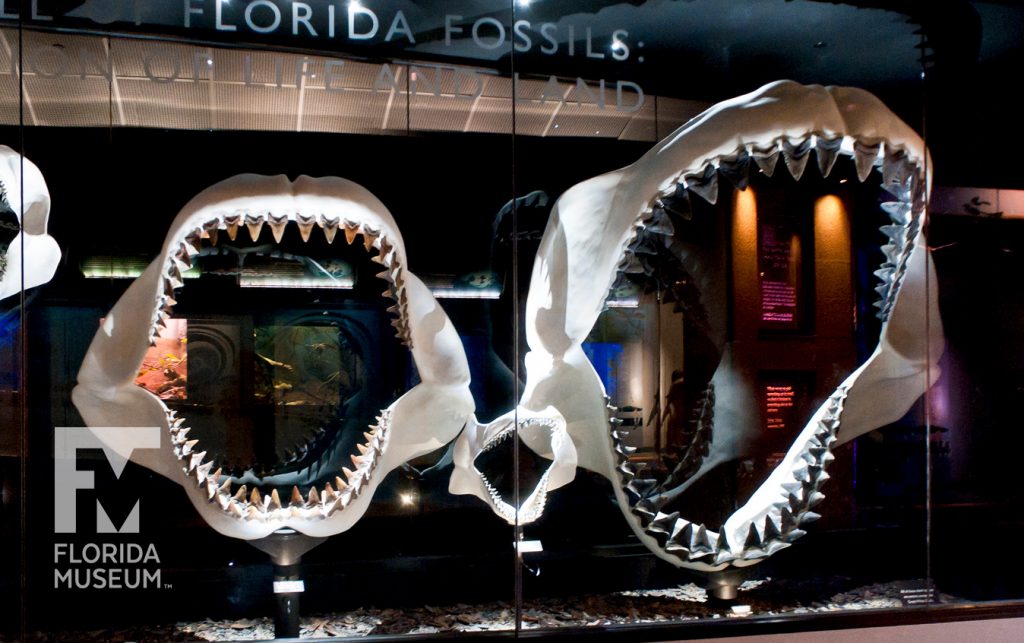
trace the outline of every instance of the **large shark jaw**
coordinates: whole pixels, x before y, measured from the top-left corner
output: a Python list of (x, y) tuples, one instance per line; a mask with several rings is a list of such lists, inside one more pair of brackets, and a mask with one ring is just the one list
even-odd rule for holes
[[(0, 222), (3, 227), (0, 231), (0, 300), (20, 291), (46, 283), (52, 278), (60, 261), (61, 253), (56, 241), (47, 233), (47, 229), (50, 206), (50, 196), (44, 179), (37, 166), (6, 146), (0, 146), (0, 213), (9, 216)], [(7, 236), (14, 231), (13, 239)]]
[[(922, 140), (871, 94), (859, 89), (802, 85), (781, 80), (711, 108), (674, 132), (631, 166), (579, 183), (560, 197), (553, 210), (535, 262), (526, 306), (527, 380), (519, 408), (564, 422), (580, 465), (609, 479), (632, 530), (653, 553), (676, 566), (704, 571), (751, 565), (792, 543), (818, 515), (811, 509), (825, 498), (820, 489), (835, 446), (900, 418), (937, 377), (943, 342), (935, 288), (922, 233), (930, 165)], [(813, 148), (820, 172), (827, 177), (839, 155), (850, 157), (862, 182), (876, 169), (894, 200), (882, 206), (893, 222), (881, 228), (890, 241), (881, 247), (886, 259), (878, 270), (879, 316), (883, 322), (879, 344), (869, 359), (844, 380), (812, 417), (766, 482), (715, 532), (678, 514), (658, 511), (672, 496), (672, 491), (637, 479), (599, 377), (581, 348), (621, 274), (644, 271), (643, 248), (672, 245), (677, 234), (666, 208), (672, 199), (700, 197), (713, 203), (717, 198), (719, 174), (745, 190), (751, 166), (771, 175), (781, 163), (799, 181)], [(753, 395), (745, 395), (733, 369), (723, 321), (716, 318), (716, 305), (709, 305), (709, 337), (722, 351), (704, 400), (709, 415), (743, 417)], [(728, 441), (717, 435), (710, 446), (697, 444), (685, 478), (697, 478), (715, 464), (737, 457)], [(682, 258), (695, 283), (706, 288), (708, 277), (696, 260)], [(722, 295), (704, 290), (709, 301)], [(696, 432), (708, 440), (710, 431)]]
[[(86, 355), (71, 398), (88, 426), (161, 426), (161, 448), (136, 451), (97, 430), (97, 434), (117, 453), (182, 485), (197, 511), (216, 531), (239, 539), (258, 539), (285, 527), (310, 536), (324, 537), (350, 529), (367, 509), (375, 490), (387, 473), (409, 460), (450, 443), (473, 413), (467, 361), (459, 338), (450, 321), (423, 283), (407, 269), (404, 245), (397, 226), (383, 204), (366, 189), (345, 179), (300, 177), (293, 182), (282, 176), (240, 175), (210, 187), (187, 204), (173, 222), (160, 255), (128, 289), (105, 318)], [(277, 490), (233, 489), (232, 480), (213, 467), (198, 441), (187, 439), (187, 423), (150, 392), (133, 383), (145, 353), (175, 304), (174, 291), (182, 286), (181, 273), (189, 267), (204, 234), (251, 234), (255, 239), (264, 225), (269, 225), (278, 241), (288, 225), (297, 226), (303, 240), (322, 232), (330, 243), (340, 231), (350, 244), (361, 235), (367, 251), (377, 250), (373, 260), (384, 266), (380, 277), (387, 282), (397, 336), (411, 349), (421, 382), (384, 410), (351, 457), (353, 469), (339, 467), (334, 480), (305, 494), (296, 487), (283, 499)]]
[[(448, 490), (454, 494), (467, 494), (476, 496), (491, 506), (496, 513), (512, 525), (527, 524), (541, 517), (549, 491), (571, 482), (575, 475), (576, 459), (575, 447), (566, 432), (564, 420), (552, 406), (534, 413), (525, 408), (518, 408), (484, 425), (479, 424), (474, 416), (456, 442), (453, 455), (453, 471)], [(551, 461), (531, 489), (523, 489), (521, 493), (525, 498), (514, 504), (504, 497), (484, 472), (477, 467), (476, 461), (480, 455), (503, 444), (516, 439), (521, 440), (534, 454)]]

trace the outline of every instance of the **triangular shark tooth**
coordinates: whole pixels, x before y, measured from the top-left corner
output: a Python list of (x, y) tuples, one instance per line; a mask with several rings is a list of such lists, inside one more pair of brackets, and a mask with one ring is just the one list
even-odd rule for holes
[(280, 498), (279, 494), (276, 488), (274, 490), (273, 488), (269, 497), (269, 503), (268, 507), (270, 511), (275, 511), (283, 508)]
[(672, 531), (676, 521), (680, 515), (678, 511), (669, 514), (665, 514), (659, 511), (651, 522), (647, 527), (647, 532), (669, 535)]
[(881, 209), (886, 212), (892, 221), (899, 226), (905, 226), (909, 224), (911, 220), (911, 208), (910, 204), (899, 201), (890, 201), (881, 203)]
[(263, 505), (263, 499), (258, 488), (254, 487), (252, 490), (250, 497), (250, 504), (254, 506), (259, 507)]
[(357, 443), (356, 446), (357, 449), (360, 453), (360, 455), (366, 455), (369, 449), (364, 445), (360, 443)]
[(806, 511), (799, 515), (799, 521), (801, 525), (810, 523), (816, 521), (821, 518), (820, 514), (810, 511)]
[(298, 214), (296, 220), (296, 224), (299, 230), (301, 239), (305, 242), (308, 242), (315, 222), (315, 217)]
[(353, 222), (345, 219), (344, 224), (344, 232), (347, 244), (352, 245), (359, 233), (359, 226), (358, 222)]
[(738, 154), (734, 157), (721, 160), (719, 164), (719, 173), (726, 177), (737, 189), (743, 191), (749, 186), (749, 171), (751, 158), (745, 149), (741, 149)]
[(744, 545), (744, 549), (760, 549), (762, 545), (761, 537), (758, 531), (755, 523), (751, 522), (748, 529), (748, 533)]
[(881, 267), (872, 273), (882, 281), (886, 283), (891, 283), (893, 274), (895, 269), (891, 267)]
[(878, 161), (879, 152), (881, 145), (879, 142), (873, 145), (866, 144), (859, 141), (854, 141), (854, 160), (858, 179), (862, 184), (869, 177), (872, 169)]
[(763, 543), (767, 544), (772, 541), (779, 539), (781, 534), (771, 515), (766, 515), (765, 517), (763, 533)]
[(248, 231), (253, 242), (257, 241), (259, 237), (265, 220), (261, 217), (252, 215), (247, 215), (245, 218), (245, 224)]
[(351, 470), (345, 467), (342, 467), (342, 471), (348, 480), (350, 486), (353, 482), (354, 478), (358, 479), (358, 476)]
[(809, 154), (811, 147), (811, 139), (809, 138), (801, 142), (795, 144), (789, 139), (783, 139), (782, 144), (782, 148), (783, 158), (786, 166), (793, 178), (797, 181), (801, 179), (809, 159)]
[(323, 216), (320, 221), (321, 226), (328, 244), (333, 244), (335, 238), (339, 227), (339, 221), (336, 219)]
[[(647, 232), (670, 236), (675, 234), (675, 229), (666, 211), (661, 207), (655, 207), (652, 211), (649, 219), (644, 222)], [(646, 254), (657, 254), (656, 248), (654, 252), (646, 252)]]
[(380, 232), (372, 231), (364, 226), (363, 231), (363, 235), (364, 247), (367, 252), (370, 252), (373, 247), (378, 236)]
[(293, 485), (293, 488), (290, 496), (289, 505), (293, 507), (300, 507), (304, 506), (305, 502), (302, 496), (300, 491), (297, 486)]
[(882, 187), (891, 193), (898, 196), (906, 189), (906, 183), (909, 176), (908, 165), (906, 154), (903, 150), (891, 147), (887, 143), (882, 168), (883, 179)]
[(772, 177), (776, 167), (780, 152), (776, 145), (772, 145), (764, 148), (751, 148), (751, 155), (761, 171), (768, 177)]
[(230, 501), (227, 506), (227, 512), (236, 518), (240, 519), (245, 517), (245, 512), (240, 505), (236, 502)]
[(828, 177), (832, 170), (839, 154), (843, 139), (841, 136), (837, 138), (830, 139), (819, 136), (816, 136), (815, 147), (817, 162), (820, 172), (823, 177)]
[(195, 470), (203, 461), (203, 459), (206, 455), (206, 451), (201, 452), (196, 452), (191, 454), (189, 466), (189, 471)]
[(287, 215), (279, 215), (281, 216), (270, 215), (268, 222), (271, 228), (275, 241), (280, 244), (288, 222), (288, 219)]
[[(192, 450), (198, 442), (198, 440), (189, 440), (184, 443), (182, 449), (182, 456), (189, 456)], [(181, 433), (178, 434), (181, 436)]]
[(239, 214), (232, 214), (224, 216), (224, 226), (230, 240), (234, 241), (236, 237), (239, 226), (242, 220), (242, 216)]
[[(199, 465), (196, 467), (196, 473), (197, 479), (200, 484), (203, 484), (209, 476), (209, 473), (214, 463), (211, 461)], [(203, 452), (201, 456), (205, 456), (205, 452)], [(194, 454), (193, 459), (196, 458)]]
[(889, 224), (878, 227), (880, 231), (895, 242), (901, 245), (905, 237), (905, 228), (902, 226), (894, 224)]
[(718, 181), (716, 169), (713, 164), (708, 164), (699, 174), (687, 175), (684, 178), (688, 190), (696, 194), (711, 204), (716, 204), (718, 196)]
[(339, 493), (346, 489), (349, 485), (339, 477), (335, 476), (335, 486)]
[(236, 493), (233, 497), (233, 501), (240, 503), (246, 501), (248, 496), (248, 491), (246, 485), (243, 484)]
[(316, 506), (320, 504), (320, 499), (319, 495), (315, 486), (311, 487), (308, 495), (307, 504), (310, 506)]

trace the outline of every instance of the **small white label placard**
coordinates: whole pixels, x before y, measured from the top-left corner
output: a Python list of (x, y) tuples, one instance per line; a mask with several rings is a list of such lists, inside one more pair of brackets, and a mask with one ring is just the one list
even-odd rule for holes
[(304, 592), (304, 581), (300, 580), (286, 580), (284, 581), (274, 581), (274, 593), (300, 593)]
[(519, 542), (519, 553), (534, 553), (543, 551), (543, 547), (540, 540), (523, 540)]

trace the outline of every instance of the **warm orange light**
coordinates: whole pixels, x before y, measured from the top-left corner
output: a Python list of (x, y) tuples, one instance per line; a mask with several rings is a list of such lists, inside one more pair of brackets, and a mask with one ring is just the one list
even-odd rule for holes
[(847, 217), (843, 202), (836, 195), (827, 195), (818, 199), (815, 205), (815, 227), (816, 235), (830, 244), (841, 242), (846, 243), (848, 238)]

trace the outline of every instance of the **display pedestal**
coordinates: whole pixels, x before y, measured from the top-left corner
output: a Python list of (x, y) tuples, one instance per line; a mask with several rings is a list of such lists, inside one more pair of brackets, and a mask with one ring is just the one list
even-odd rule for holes
[(302, 534), (290, 529), (281, 529), (262, 539), (249, 541), (253, 546), (269, 555), (274, 566), (274, 589), (277, 605), (277, 612), (275, 616), (275, 638), (298, 638), (300, 633), (300, 595), (305, 590), (301, 575), (301, 556), (327, 539)]
[(726, 570), (710, 573), (706, 587), (709, 599), (715, 601), (730, 603), (736, 599), (738, 595), (738, 589), (744, 578), (744, 574), (740, 571), (732, 569), (726, 569)]

